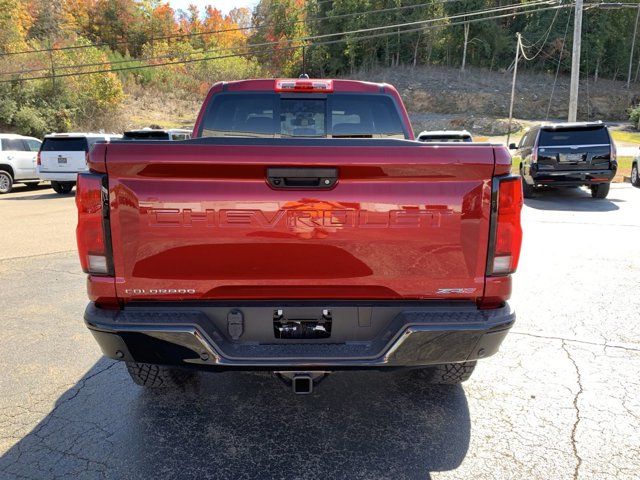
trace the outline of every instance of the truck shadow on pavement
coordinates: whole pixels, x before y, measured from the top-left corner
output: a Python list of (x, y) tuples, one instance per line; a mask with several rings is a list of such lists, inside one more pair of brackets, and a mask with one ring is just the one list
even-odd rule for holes
[(123, 364), (101, 359), (81, 380), (62, 395), (51, 412), (0, 459), (1, 478), (43, 478), (75, 476), (82, 478), (273, 478), (360, 478), (429, 479), (429, 472), (456, 469), (469, 449), (470, 417), (464, 390), (459, 386), (429, 386), (412, 380), (406, 372), (341, 372), (328, 377), (310, 396), (295, 396), (279, 381), (265, 375), (235, 372), (201, 375), (195, 383), (181, 390), (145, 391), (130, 381)]
[[(34, 191), (32, 195), (8, 196), (4, 196), (0, 197), (0, 200), (14, 201), (35, 200), (58, 199), (75, 196), (75, 190), (72, 190), (72, 192), (67, 194), (59, 194), (53, 191), (49, 192)], [(17, 193), (16, 191), (11, 193)]]
[(536, 193), (534, 198), (525, 199), (525, 205), (534, 209), (554, 211), (605, 212), (619, 210), (617, 203), (625, 201), (615, 198), (616, 191), (612, 189), (607, 199), (593, 199), (589, 191), (578, 188), (540, 188)]
[(13, 194), (17, 194), (33, 192), (35, 195), (42, 194), (42, 192), (48, 190), (52, 193), (54, 193), (51, 186), (48, 183), (36, 185), (28, 185), (17, 183), (13, 185), (12, 191), (8, 194), (0, 195), (0, 199), (14, 199)]

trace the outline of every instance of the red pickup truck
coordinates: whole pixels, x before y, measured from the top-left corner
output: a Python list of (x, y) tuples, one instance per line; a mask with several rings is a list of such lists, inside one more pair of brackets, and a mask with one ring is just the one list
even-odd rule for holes
[(506, 147), (484, 143), (421, 143), (414, 140), (407, 113), (396, 90), (390, 85), (346, 80), (274, 79), (215, 83), (200, 110), (191, 141), (117, 141), (95, 145), (90, 154), (90, 173), (79, 174), (76, 199), (78, 210), (77, 238), (81, 264), (88, 277), (89, 302), (84, 319), (106, 356), (124, 361), (135, 383), (150, 387), (187, 382), (197, 370), (268, 370), (289, 381), (295, 393), (308, 393), (328, 372), (353, 368), (390, 370), (396, 367), (412, 368), (417, 378), (436, 383), (457, 383), (469, 377), (478, 359), (494, 354), (516, 318), (507, 303), (520, 251), (522, 191), (520, 177), (510, 175), (511, 159)]

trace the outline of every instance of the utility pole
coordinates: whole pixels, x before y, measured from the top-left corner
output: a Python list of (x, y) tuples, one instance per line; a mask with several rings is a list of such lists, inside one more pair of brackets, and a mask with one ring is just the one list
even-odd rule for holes
[(306, 48), (303, 44), (302, 49), (302, 74), (300, 75), (307, 75), (307, 79), (308, 77), (306, 69)]
[(576, 0), (575, 5), (574, 25), (571, 72), (570, 93), (568, 119), (569, 122), (576, 122), (577, 116), (579, 80), (580, 68), (581, 41), (582, 27), (583, 0)]
[(54, 61), (53, 52), (53, 48), (52, 43), (51, 34), (49, 34), (48, 39), (48, 50), (50, 63), (51, 77), (52, 88), (52, 92), (55, 96), (56, 90), (56, 79), (55, 81), (56, 75)]
[(517, 41), (512, 82), (511, 94), (509, 111), (508, 130), (507, 140), (506, 142), (508, 147), (510, 140), (511, 130), (513, 113), (513, 109), (515, 94), (515, 88), (517, 75), (517, 71), (520, 49), (521, 51), (521, 34), (516, 32)]
[(638, 22), (640, 18), (640, 2), (638, 5), (638, 9), (635, 22), (634, 30), (632, 40), (631, 52), (630, 52), (628, 72), (627, 89), (630, 89), (632, 66), (634, 54), (636, 37), (638, 25)]
[(464, 25), (464, 42), (463, 55), (461, 68), (461, 72), (465, 72), (466, 58), (468, 41), (469, 29), (469, 22), (465, 22)]

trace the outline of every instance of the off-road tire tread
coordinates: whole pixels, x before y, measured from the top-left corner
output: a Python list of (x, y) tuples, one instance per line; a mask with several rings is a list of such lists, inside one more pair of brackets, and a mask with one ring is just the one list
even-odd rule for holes
[(66, 182), (56, 182), (52, 181), (51, 184), (52, 187), (56, 193), (63, 195), (69, 194), (73, 188), (73, 183), (70, 187)]
[(605, 199), (607, 196), (610, 190), (610, 183), (602, 183), (591, 187), (591, 194), (593, 198), (601, 199)]
[(631, 183), (633, 184), (632, 185), (636, 187), (640, 187), (640, 166), (639, 168), (638, 164), (634, 164), (632, 168), (632, 170), (635, 169), (636, 171), (636, 181)]
[(535, 197), (535, 195), (536, 191), (535, 186), (528, 184), (525, 179), (523, 173), (523, 169), (524, 168), (520, 167), (519, 172), (522, 179), (523, 197), (526, 199), (530, 199)]
[(194, 377), (194, 373), (187, 370), (166, 366), (142, 363), (130, 362), (126, 362), (127, 371), (135, 383), (141, 386), (149, 388), (165, 388), (182, 386)]
[(475, 360), (470, 362), (443, 364), (427, 368), (419, 369), (413, 371), (414, 375), (433, 384), (447, 384), (452, 385), (461, 383), (469, 379), (473, 372), (477, 363)]

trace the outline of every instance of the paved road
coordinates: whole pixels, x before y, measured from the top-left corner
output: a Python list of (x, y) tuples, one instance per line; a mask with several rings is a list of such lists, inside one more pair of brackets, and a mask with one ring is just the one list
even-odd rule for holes
[(311, 397), (296, 397), (274, 379), (239, 373), (202, 376), (199, 383), (181, 392), (145, 392), (130, 382), (121, 364), (104, 359), (80, 320), (85, 302), (84, 283), (73, 249), (73, 197), (52, 197), (49, 190), (24, 191), (1, 197), (0, 282), (3, 330), (0, 340), (0, 478), (141, 478), (218, 478), (475, 479), (623, 479), (640, 478), (640, 191), (627, 185), (615, 185), (608, 200), (596, 201), (580, 190), (549, 192), (527, 203), (524, 214), (525, 244), (513, 299), (519, 321), (498, 355), (482, 362), (471, 380), (462, 387), (437, 388), (411, 383), (404, 374), (350, 372), (331, 375)]
[(71, 195), (62, 195), (56, 194), (47, 183), (32, 190), (18, 183), (12, 194), (0, 196), (0, 229), (1, 234), (0, 243), (0, 260), (18, 257), (24, 257), (71, 250), (75, 248), (75, 232), (76, 216), (74, 212), (75, 206), (75, 197)]

